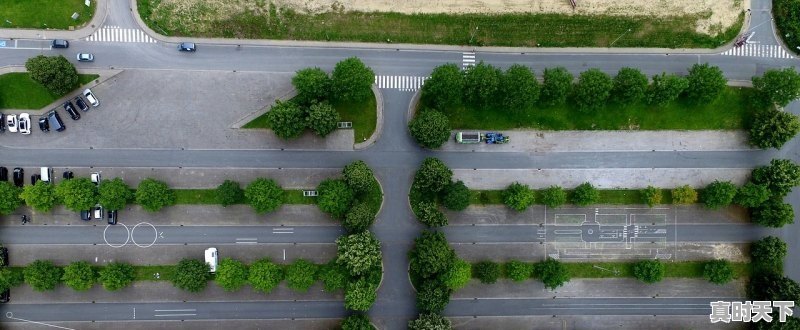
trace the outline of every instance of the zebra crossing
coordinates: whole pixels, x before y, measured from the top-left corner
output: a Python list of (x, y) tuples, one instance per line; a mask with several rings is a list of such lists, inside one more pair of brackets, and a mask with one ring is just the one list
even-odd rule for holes
[(421, 88), (425, 80), (430, 77), (412, 76), (389, 76), (375, 75), (375, 83), (379, 89), (397, 89), (401, 91), (416, 91)]
[(722, 55), (748, 57), (757, 57), (776, 58), (789, 59), (794, 57), (782, 47), (778, 45), (748, 44), (746, 44), (739, 47), (732, 48), (720, 54)]
[(462, 54), (462, 67), (465, 69), (470, 66), (475, 66), (476, 62), (476, 57), (474, 52), (465, 52), (463, 53)]
[(95, 33), (84, 39), (87, 41), (110, 42), (139, 43), (156, 43), (156, 40), (152, 38), (141, 30), (135, 29), (120, 28), (119, 26), (105, 26), (95, 31)]

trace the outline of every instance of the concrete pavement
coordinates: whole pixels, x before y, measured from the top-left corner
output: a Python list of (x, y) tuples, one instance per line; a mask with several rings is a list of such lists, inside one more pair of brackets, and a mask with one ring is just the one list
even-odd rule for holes
[(519, 329), (542, 330), (560, 329), (567, 330), (576, 330), (596, 328), (601, 329), (640, 330), (685, 329), (747, 329), (747, 323), (722, 323), (710, 324), (708, 316), (688, 316), (684, 315), (678, 316), (651, 315), (645, 316), (606, 316), (596, 315), (586, 316), (564, 315), (548, 316), (507, 316), (449, 317), (454, 328), (461, 330), (479, 330), (491, 328), (504, 329)]

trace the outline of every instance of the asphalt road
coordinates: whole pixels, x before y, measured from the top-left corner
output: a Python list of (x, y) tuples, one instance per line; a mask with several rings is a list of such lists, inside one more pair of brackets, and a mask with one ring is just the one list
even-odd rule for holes
[(460, 299), (452, 300), (445, 310), (445, 314), (449, 316), (488, 316), (557, 315), (709, 315), (711, 310), (709, 303), (713, 301), (739, 301), (740, 298), (733, 298), (715, 297), (713, 298), (573, 298), (551, 299)]

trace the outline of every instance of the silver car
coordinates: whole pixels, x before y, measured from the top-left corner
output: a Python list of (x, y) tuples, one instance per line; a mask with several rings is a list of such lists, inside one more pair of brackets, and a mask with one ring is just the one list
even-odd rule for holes
[(90, 89), (85, 89), (83, 92), (84, 97), (85, 97), (90, 104), (95, 107), (99, 106), (99, 102)]
[(18, 130), (18, 123), (17, 116), (14, 114), (9, 114), (11, 115), (6, 115), (6, 122), (9, 132), (16, 133)]
[(93, 54), (89, 53), (81, 53), (77, 54), (77, 60), (80, 62), (93, 62), (94, 58)]

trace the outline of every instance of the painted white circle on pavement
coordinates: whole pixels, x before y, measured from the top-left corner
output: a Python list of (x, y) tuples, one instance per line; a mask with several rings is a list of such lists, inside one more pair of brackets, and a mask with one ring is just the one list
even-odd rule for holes
[(127, 226), (121, 223), (119, 224), (121, 225), (125, 228), (127, 237), (126, 236), (126, 241), (120, 245), (114, 245), (108, 242), (107, 237), (107, 231), (111, 225), (107, 225), (104, 230), (103, 235), (104, 240), (106, 244), (113, 248), (119, 248), (125, 246), (131, 238), (131, 230), (129, 230)]
[[(158, 232), (154, 225), (151, 224), (146, 222), (140, 222), (133, 227), (130, 234), (131, 240), (135, 245), (142, 248), (146, 248), (150, 247), (155, 244), (158, 238)], [(154, 237), (153, 242), (147, 245), (141, 245), (137, 243), (133, 237), (134, 231), (135, 233), (136, 228), (143, 224), (146, 225), (150, 226), (154, 231)]]

